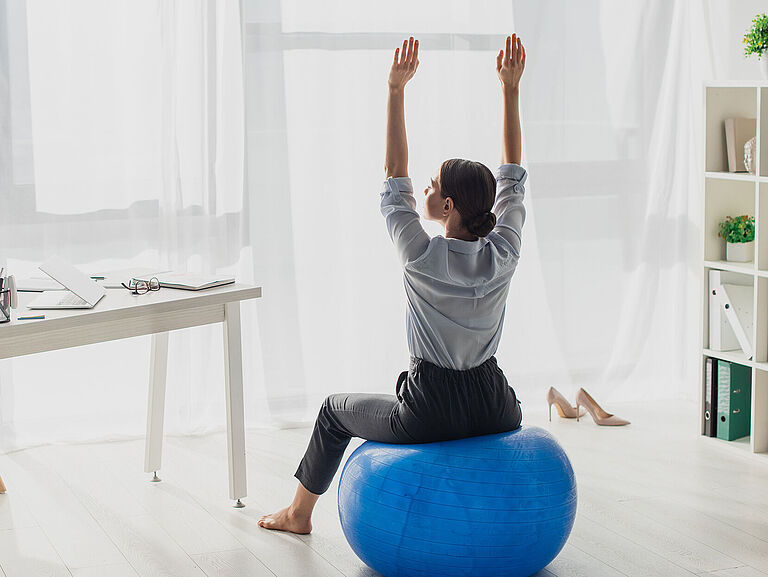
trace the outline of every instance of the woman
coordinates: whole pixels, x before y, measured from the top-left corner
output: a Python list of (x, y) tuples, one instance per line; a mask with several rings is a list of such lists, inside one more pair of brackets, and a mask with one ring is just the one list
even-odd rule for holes
[(442, 223), (446, 234), (430, 239), (421, 226), (408, 170), (408, 153), (404, 116), (404, 87), (417, 71), (419, 43), (412, 37), (396, 50), (389, 77), (387, 140), (385, 169), (387, 178), (381, 197), (381, 210), (404, 269), (404, 282), (407, 299), (407, 334), (411, 360), (409, 370), (399, 376), (395, 395), (359, 394), (335, 394), (324, 400), (309, 445), (295, 475), (300, 482), (292, 505), (258, 520), (261, 527), (305, 534), (312, 530), (311, 515), (318, 497), (327, 490), (352, 436), (388, 443), (421, 443), (503, 432), (519, 428), (522, 418), (518, 399), (493, 357), (500, 339), (509, 284), (518, 262), (525, 211), (522, 203), (527, 172), (521, 167), (521, 138), (518, 104), (519, 83), (525, 64), (525, 49), (514, 34), (497, 56), (496, 69), (502, 85), (504, 108), (502, 165), (495, 176), (483, 164), (459, 159), (445, 161), (426, 189), (425, 218)]

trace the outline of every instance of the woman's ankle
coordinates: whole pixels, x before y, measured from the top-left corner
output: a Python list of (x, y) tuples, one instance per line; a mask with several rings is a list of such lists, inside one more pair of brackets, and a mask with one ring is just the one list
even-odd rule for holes
[(308, 512), (299, 508), (295, 507), (292, 505), (288, 507), (287, 514), (292, 518), (299, 520), (310, 520), (312, 513), (311, 511)]

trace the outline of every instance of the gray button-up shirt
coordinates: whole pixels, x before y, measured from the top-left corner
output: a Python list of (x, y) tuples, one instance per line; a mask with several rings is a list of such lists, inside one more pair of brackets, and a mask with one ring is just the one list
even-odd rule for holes
[(522, 227), (525, 221), (524, 188), (527, 172), (518, 164), (504, 164), (496, 171), (497, 189), (493, 212), (497, 215), (497, 225), (488, 236), (474, 241), (468, 241), (440, 236), (430, 238), (421, 225), (410, 177), (386, 179), (381, 196), (381, 210), (404, 269), (404, 283), (407, 300), (407, 337), (410, 354), (445, 368), (464, 370), (481, 364), (496, 353), (501, 334), (510, 279), (519, 261)]

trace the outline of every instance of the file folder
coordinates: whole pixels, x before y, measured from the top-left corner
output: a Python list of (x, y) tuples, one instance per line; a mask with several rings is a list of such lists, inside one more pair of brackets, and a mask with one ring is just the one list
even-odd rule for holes
[(718, 387), (717, 382), (718, 360), (713, 358), (706, 358), (705, 377), (704, 412), (704, 435), (711, 437), (716, 437), (717, 415), (717, 391)]
[(723, 284), (732, 284), (753, 287), (752, 278), (742, 274), (726, 271), (710, 269), (708, 275), (709, 297), (708, 302), (709, 320), (709, 348), (718, 351), (724, 351), (739, 350), (741, 347), (737, 338), (730, 325), (715, 288)]
[(731, 284), (723, 284), (715, 288), (725, 315), (747, 359), (751, 360), (754, 354), (752, 341), (753, 325), (753, 310), (754, 288), (750, 286), (746, 286)]
[(730, 441), (746, 436), (750, 434), (751, 416), (751, 368), (743, 365), (722, 360), (718, 360), (717, 385), (717, 417), (716, 434), (717, 438)]

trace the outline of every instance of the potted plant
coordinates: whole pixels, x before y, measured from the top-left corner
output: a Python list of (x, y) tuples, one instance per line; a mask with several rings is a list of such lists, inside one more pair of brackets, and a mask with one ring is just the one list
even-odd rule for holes
[(718, 236), (726, 240), (726, 260), (736, 262), (751, 262), (754, 258), (754, 239), (755, 235), (754, 216), (744, 215), (735, 217), (727, 216), (724, 220), (720, 222), (720, 228)]
[(768, 57), (765, 50), (768, 49), (768, 16), (765, 14), (755, 16), (751, 29), (745, 35), (742, 42), (746, 45), (745, 50), (745, 56), (752, 54), (758, 54), (764, 79), (768, 79)]

